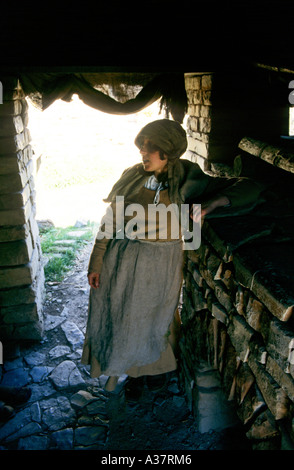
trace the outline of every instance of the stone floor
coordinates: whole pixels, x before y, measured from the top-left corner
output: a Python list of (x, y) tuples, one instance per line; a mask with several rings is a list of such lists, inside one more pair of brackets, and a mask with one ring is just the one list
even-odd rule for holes
[(75, 269), (61, 284), (46, 284), (46, 299), (44, 307), (45, 329), (44, 340), (36, 343), (3, 345), (4, 362), (0, 379), (3, 386), (28, 387), (31, 391), (30, 400), (14, 409), (15, 413), (9, 420), (0, 423), (0, 450), (59, 450), (134, 451), (138, 450), (153, 451), (235, 450), (249, 448), (247, 440), (239, 428), (237, 420), (222, 394), (217, 373), (204, 364), (199, 373), (197, 381), (199, 401), (195, 417), (189, 409), (176, 372), (169, 374), (165, 387), (153, 392), (145, 385), (141, 395), (137, 400), (127, 400), (124, 390), (125, 377), (121, 377), (115, 393), (107, 394), (103, 388), (107, 378), (103, 376), (98, 379), (91, 379), (88, 367), (81, 364), (80, 360), (86, 324), (89, 287), (87, 286), (86, 271), (91, 246), (87, 246), (77, 262)]

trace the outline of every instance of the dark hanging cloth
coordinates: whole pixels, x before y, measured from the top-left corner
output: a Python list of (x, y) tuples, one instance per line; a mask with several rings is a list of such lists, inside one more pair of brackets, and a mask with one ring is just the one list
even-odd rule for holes
[[(160, 110), (164, 110), (166, 117), (172, 116), (174, 120), (182, 123), (187, 110), (187, 98), (184, 79), (184, 74), (177, 74), (171, 73), (156, 75), (147, 82), (135, 96), (123, 102), (117, 100), (111, 97), (107, 92), (107, 87), (102, 87), (103, 91), (101, 91), (95, 87), (81, 74), (69, 74), (65, 75), (36, 73), (34, 74), (24, 74), (20, 76), (20, 81), (26, 96), (28, 96), (38, 108), (44, 110), (50, 106), (56, 100), (61, 99), (67, 102), (71, 101), (73, 94), (77, 94), (82, 101), (93, 108), (107, 113), (119, 115), (125, 115), (138, 112), (160, 99)], [(121, 84), (118, 79), (118, 89)]]

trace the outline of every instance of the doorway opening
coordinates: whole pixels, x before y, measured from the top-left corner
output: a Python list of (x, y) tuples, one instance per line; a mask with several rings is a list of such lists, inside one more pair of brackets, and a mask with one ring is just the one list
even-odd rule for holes
[(107, 195), (115, 182), (126, 168), (140, 162), (140, 154), (134, 144), (134, 138), (143, 126), (152, 120), (159, 119), (159, 103), (157, 102), (135, 114), (119, 116), (101, 112), (86, 105), (74, 94), (72, 102), (68, 103), (58, 100), (44, 111), (37, 110), (29, 100), (29, 125), (35, 157), (36, 215), (37, 220), (50, 219), (56, 226), (63, 227), (74, 225), (77, 220), (99, 222), (105, 210), (106, 205), (102, 201)]
[(36, 218), (40, 231), (45, 279), (47, 283), (58, 283), (64, 280), (74, 266), (83, 249), (96, 235), (100, 221), (106, 210), (108, 204), (103, 202), (114, 184), (126, 168), (140, 162), (141, 156), (133, 141), (143, 126), (152, 120), (159, 119), (159, 101), (133, 115), (113, 115), (101, 112), (84, 104), (76, 94), (70, 104), (61, 100), (56, 101), (44, 111), (37, 110), (28, 99), (29, 128), (31, 136), (35, 162)]

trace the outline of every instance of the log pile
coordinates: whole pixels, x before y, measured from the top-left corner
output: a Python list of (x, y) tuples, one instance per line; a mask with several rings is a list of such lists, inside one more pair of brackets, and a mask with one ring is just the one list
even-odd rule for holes
[(294, 214), (293, 201), (279, 209), (266, 202), (247, 215), (206, 219), (203, 225), (201, 245), (197, 251), (186, 251), (182, 306), (181, 375), (188, 397), (191, 410), (197, 410), (197, 395), (196, 378), (199, 361), (205, 360), (220, 373), (224, 390), (228, 400), (233, 402), (253, 449), (294, 449), (294, 289), (293, 285), (294, 273), (294, 229), (288, 212)]

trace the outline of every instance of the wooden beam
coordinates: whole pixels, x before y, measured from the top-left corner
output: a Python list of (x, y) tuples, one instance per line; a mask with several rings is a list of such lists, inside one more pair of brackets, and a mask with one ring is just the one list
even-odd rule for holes
[(247, 137), (244, 137), (240, 142), (238, 146), (240, 149), (269, 163), (274, 166), (282, 169), (289, 172), (294, 173), (294, 153), (291, 153), (281, 148), (273, 146), (267, 143)]

